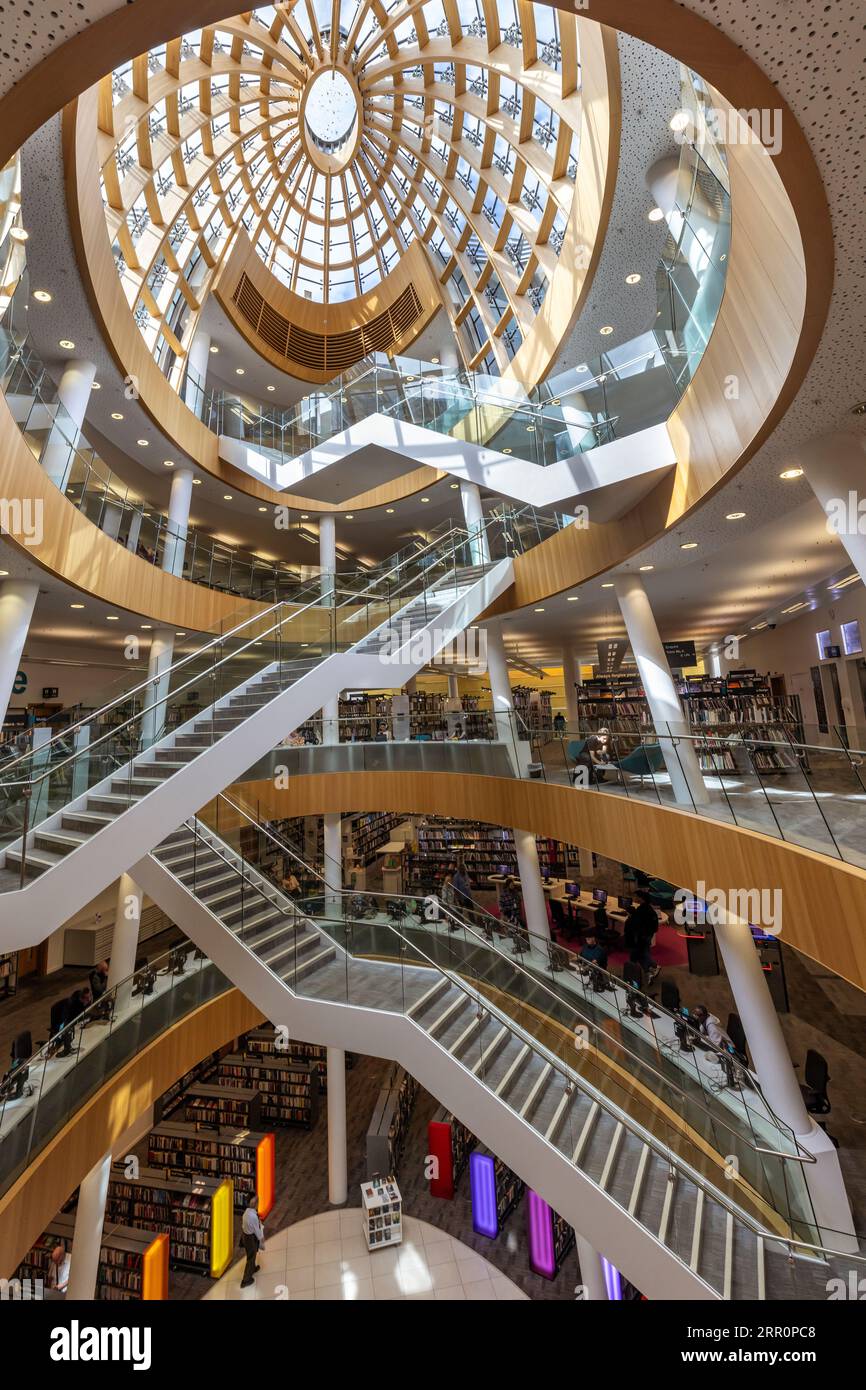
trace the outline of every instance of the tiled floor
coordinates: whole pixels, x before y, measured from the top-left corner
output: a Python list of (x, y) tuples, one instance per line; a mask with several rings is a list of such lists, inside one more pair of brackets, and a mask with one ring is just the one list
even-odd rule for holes
[(404, 1216), (404, 1237), (399, 1247), (368, 1253), (363, 1234), (360, 1208), (321, 1213), (271, 1235), (266, 1227), (266, 1247), (259, 1257), (260, 1272), (251, 1287), (241, 1289), (242, 1258), (204, 1295), (204, 1299), (267, 1300), (369, 1301), (373, 1300), (480, 1301), (528, 1300), (527, 1294), (479, 1254), (440, 1229), (409, 1216)]

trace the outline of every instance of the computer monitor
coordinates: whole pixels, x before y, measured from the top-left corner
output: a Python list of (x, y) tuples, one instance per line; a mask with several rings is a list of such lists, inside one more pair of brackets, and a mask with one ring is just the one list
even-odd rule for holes
[(599, 905), (605, 905), (607, 901), (608, 895), (607, 891), (599, 888), (594, 888), (592, 896), (594, 902)]
[(568, 896), (577, 897), (580, 895), (580, 886), (577, 882), (573, 882), (568, 885)]
[(550, 867), (546, 865), (541, 868), (541, 874), (543, 881), (547, 882), (550, 878)]
[(507, 877), (511, 875), (511, 867), (507, 864), (499, 864), (497, 867), (497, 873), (502, 876)]

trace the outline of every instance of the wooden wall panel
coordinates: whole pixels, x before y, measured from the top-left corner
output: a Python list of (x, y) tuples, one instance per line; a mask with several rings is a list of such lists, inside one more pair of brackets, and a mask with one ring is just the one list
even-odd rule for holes
[(0, 1277), (10, 1277), (37, 1237), (42, 1233), (83, 1177), (165, 1090), (206, 1055), (263, 1021), (262, 1015), (237, 989), (231, 989), (180, 1021), (136, 1055), (82, 1107), (0, 1199)]
[(616, 861), (628, 863), (675, 884), (692, 889), (700, 879), (715, 889), (782, 889), (783, 940), (862, 989), (866, 989), (866, 871), (762, 834), (678, 810), (596, 791), (477, 775), (438, 773), (359, 772), (295, 776), (285, 790), (277, 790), (271, 781), (244, 782), (239, 789), (248, 802), (259, 804), (263, 818), (339, 812), (393, 811), (470, 819), (519, 828), (593, 850)]

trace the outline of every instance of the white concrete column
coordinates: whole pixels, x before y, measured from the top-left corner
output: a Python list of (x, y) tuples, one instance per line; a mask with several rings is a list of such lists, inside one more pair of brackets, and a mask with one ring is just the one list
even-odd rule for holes
[(340, 742), (339, 733), (339, 694), (326, 702), (321, 711), (323, 736), (322, 741), (324, 745), (335, 745)]
[[(614, 575), (615, 589), (631, 646), (658, 734), (658, 738), (676, 801), (682, 806), (707, 805), (710, 799), (701, 771), (695, 745), (685, 737), (688, 728), (644, 585), (637, 574)], [(666, 731), (675, 737), (665, 737)]]
[(453, 675), (448, 675), (448, 696), (452, 699), (459, 699), (459, 681), (457, 676)]
[(0, 725), (5, 719), (38, 594), (39, 587), (38, 582), (8, 578), (0, 582)]
[(487, 535), (484, 529), (484, 516), (479, 485), (466, 480), (460, 480), (460, 496), (467, 528), (470, 533), (470, 552), (473, 564), (486, 564), (490, 562), (490, 553)]
[(579, 871), (581, 879), (594, 877), (595, 869), (593, 855), (591, 850), (579, 847)]
[(328, 1170), (329, 1204), (336, 1206), (345, 1205), (348, 1195), (345, 1053), (343, 1049), (327, 1047), (327, 1107), (328, 1129)]
[(172, 628), (156, 628), (153, 634), (150, 646), (147, 677), (149, 684), (145, 689), (143, 703), (146, 709), (141, 722), (141, 746), (144, 751), (163, 736), (166, 717), (166, 699), (168, 694), (170, 679), (168, 672), (173, 660), (175, 634)]
[(326, 813), (323, 818), (324, 827), (323, 842), (326, 915), (330, 917), (340, 916), (341, 906), (340, 896), (343, 884), (341, 817), (340, 813)]
[(59, 403), (57, 414), (46, 444), (42, 462), (44, 472), (59, 489), (64, 490), (71, 470), (74, 454), (85, 418), (96, 373), (96, 364), (84, 359), (72, 359), (65, 364), (57, 388)]
[(165, 535), (162, 563), (162, 569), (168, 573), (178, 576), (182, 576), (189, 519), (193, 473), (192, 468), (182, 467), (176, 469), (172, 477), (168, 516), (168, 523)]
[(497, 621), (485, 624), (488, 678), (490, 682), (494, 720), (497, 739), (505, 744), (508, 749), (516, 775), (522, 776), (530, 759), (530, 744), (524, 730), (518, 728), (514, 710), (514, 705), (501, 627)]
[(584, 1237), (576, 1233), (576, 1244), (581, 1283), (585, 1291), (585, 1301), (608, 1301), (609, 1296), (601, 1257), (595, 1249)]
[(67, 1301), (94, 1301), (96, 1295), (105, 1207), (113, 1155), (109, 1151), (86, 1175), (80, 1186), (75, 1218), (68, 1287), (66, 1297)]
[[(857, 1249), (844, 1241), (854, 1235), (853, 1220), (835, 1147), (806, 1109), (776, 1011), (748, 923), (710, 907), (709, 912), (736, 1008), (744, 1028), (752, 1060), (764, 1095), (773, 1112), (798, 1138), (803, 1148), (816, 1157), (816, 1164), (803, 1164), (802, 1168), (815, 1216), (824, 1240), (832, 1249)], [(791, 1164), (792, 1178), (802, 1165)]]
[(866, 535), (860, 530), (858, 522), (861, 518), (858, 506), (866, 494), (866, 439), (840, 432), (818, 437), (808, 442), (797, 450), (791, 462), (803, 468), (807, 480), (826, 514), (828, 531), (837, 536), (862, 579), (866, 580)]
[(544, 943), (550, 939), (550, 933), (545, 895), (543, 889), (535, 836), (533, 832), (514, 828), (513, 834), (522, 893), (525, 918), (532, 945), (543, 950)]
[(321, 515), (319, 523), (319, 561), (321, 572), (321, 592), (323, 600), (332, 594), (335, 587), (336, 557), (336, 532), (335, 517), (333, 513)]
[(140, 510), (134, 510), (131, 515), (130, 524), (126, 544), (127, 549), (134, 554), (136, 553), (140, 535), (142, 516)]
[(188, 366), (184, 389), (184, 399), (186, 404), (198, 418), (203, 418), (206, 380), (208, 372), (211, 335), (199, 327), (196, 332), (188, 350)]
[(124, 982), (124, 986), (118, 995), (115, 1010), (117, 1014), (129, 1001), (132, 990), (131, 977), (134, 971), (139, 938), (143, 898), (143, 891), (129, 873), (124, 872), (119, 879), (107, 986), (109, 990)]
[(563, 649), (562, 658), (566, 719), (568, 732), (573, 733), (579, 729), (578, 706), (576, 690), (576, 685), (579, 679), (579, 664), (572, 649)]

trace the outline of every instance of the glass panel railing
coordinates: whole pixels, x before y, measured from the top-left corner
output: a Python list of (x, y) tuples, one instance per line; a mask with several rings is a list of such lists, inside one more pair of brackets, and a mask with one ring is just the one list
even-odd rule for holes
[(231, 984), (190, 941), (182, 940), (109, 990), (64, 1025), (30, 1057), (18, 1060), (0, 1083), (0, 1193), (5, 1192), (45, 1146), (104, 1083), (152, 1041), (209, 1000), (231, 988)]

